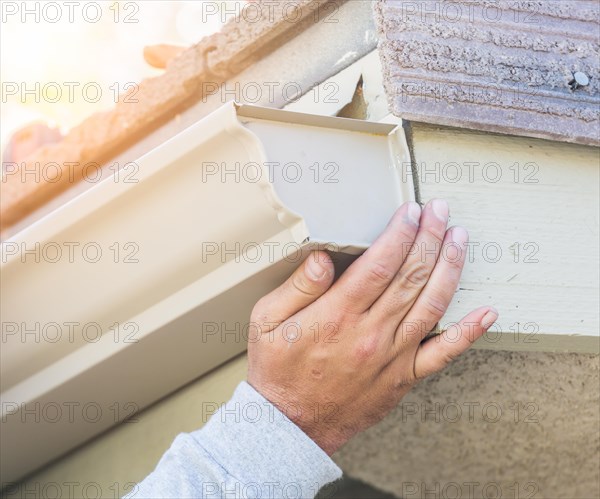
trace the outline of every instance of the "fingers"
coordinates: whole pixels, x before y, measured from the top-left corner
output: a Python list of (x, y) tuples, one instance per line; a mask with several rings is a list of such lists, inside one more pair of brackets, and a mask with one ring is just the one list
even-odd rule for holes
[(459, 283), (467, 252), (468, 234), (463, 227), (453, 227), (446, 233), (438, 260), (427, 283), (402, 321), (396, 333), (395, 342), (398, 349), (407, 342), (414, 341), (419, 343), (443, 316), (451, 302)]
[(399, 271), (389, 286), (378, 300), (374, 304), (370, 312), (375, 317), (385, 319), (394, 318), (398, 325), (412, 307), (432, 273), (439, 256), (448, 220), (448, 205), (445, 200), (436, 199), (429, 202), (424, 209), (420, 221), (420, 225), (413, 245)]
[(458, 323), (437, 336), (431, 338), (421, 344), (417, 351), (414, 364), (414, 375), (416, 379), (421, 379), (441, 370), (471, 346), (476, 340), (482, 336), (498, 317), (498, 312), (492, 307), (482, 307), (470, 313)]
[(260, 327), (261, 332), (269, 332), (291, 316), (312, 303), (327, 291), (333, 282), (334, 272), (334, 265), (329, 255), (323, 251), (315, 251), (310, 254), (299, 268), (279, 287), (259, 300), (252, 311), (251, 323)]
[(332, 298), (340, 308), (352, 313), (361, 313), (369, 309), (373, 303), (384, 291), (397, 273), (405, 259), (414, 240), (417, 231), (421, 209), (417, 203), (411, 202), (402, 205), (395, 213), (385, 230), (364, 254), (354, 262), (336, 283), (332, 289)]

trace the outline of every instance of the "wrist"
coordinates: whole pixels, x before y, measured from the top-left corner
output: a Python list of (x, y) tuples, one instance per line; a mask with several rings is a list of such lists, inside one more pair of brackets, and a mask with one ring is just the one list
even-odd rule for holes
[(350, 439), (351, 435), (345, 435), (337, 418), (337, 405), (332, 402), (321, 404), (317, 402), (307, 402), (280, 392), (279, 390), (271, 390), (255, 386), (249, 382), (256, 390), (302, 431), (328, 455), (332, 455)]

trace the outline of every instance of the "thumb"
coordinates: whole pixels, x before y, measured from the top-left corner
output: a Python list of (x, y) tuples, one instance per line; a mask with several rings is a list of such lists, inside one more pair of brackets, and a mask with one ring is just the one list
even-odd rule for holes
[(302, 309), (314, 302), (328, 290), (333, 282), (334, 272), (334, 266), (330, 256), (324, 251), (312, 251), (303, 263), (282, 285), (258, 301), (251, 314), (251, 322), (260, 327), (261, 332), (268, 332)]

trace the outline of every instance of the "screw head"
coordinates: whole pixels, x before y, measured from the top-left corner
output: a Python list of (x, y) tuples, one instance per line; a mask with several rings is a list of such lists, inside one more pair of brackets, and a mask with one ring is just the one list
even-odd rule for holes
[(589, 78), (585, 73), (581, 72), (575, 72), (573, 76), (575, 81), (576, 82), (578, 86), (585, 86), (589, 85)]

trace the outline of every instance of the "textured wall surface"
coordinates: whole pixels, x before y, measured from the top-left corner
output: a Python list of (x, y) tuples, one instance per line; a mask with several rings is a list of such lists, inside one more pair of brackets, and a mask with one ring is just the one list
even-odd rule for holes
[(456, 497), (471, 498), (485, 497), (532, 498), (594, 498), (600, 495), (599, 402), (599, 357), (594, 355), (510, 352), (472, 350), (458, 360), (445, 371), (420, 383), (384, 421), (360, 435), (344, 447), (334, 458), (346, 473), (406, 499), (427, 497), (436, 499)]
[[(457, 1), (423, 0), (410, 1), (382, 0), (377, 4), (376, 14), (380, 35), (380, 49), (386, 77), (386, 90), (394, 115), (413, 120), (598, 145), (600, 90), (600, 36), (598, 28), (600, 6), (596, 0), (559, 0), (501, 1), (479, 0)], [(571, 83), (577, 73), (586, 85), (575, 89)]]

